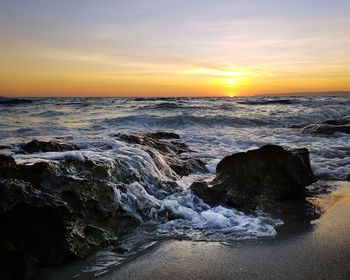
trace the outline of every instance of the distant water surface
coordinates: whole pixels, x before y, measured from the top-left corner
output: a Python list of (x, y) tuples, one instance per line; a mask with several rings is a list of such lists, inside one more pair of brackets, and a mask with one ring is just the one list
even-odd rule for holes
[(284, 97), (218, 98), (44, 98), (26, 99), (15, 102), (9, 102), (4, 99), (0, 99), (0, 138), (3, 145), (18, 143), (36, 138), (45, 140), (55, 138), (81, 143), (94, 149), (99, 144), (108, 143), (114, 134), (124, 132), (172, 131), (180, 134), (183, 140), (190, 145), (198, 156), (206, 160), (209, 168), (213, 171), (217, 162), (223, 157), (231, 153), (259, 147), (267, 143), (272, 143), (292, 148), (297, 147), (305, 147), (310, 150), (312, 164), (316, 174), (325, 178), (344, 178), (350, 167), (350, 135), (338, 133), (330, 137), (305, 135), (296, 129), (289, 128), (290, 125), (320, 121), (336, 118), (350, 117), (350, 97)]

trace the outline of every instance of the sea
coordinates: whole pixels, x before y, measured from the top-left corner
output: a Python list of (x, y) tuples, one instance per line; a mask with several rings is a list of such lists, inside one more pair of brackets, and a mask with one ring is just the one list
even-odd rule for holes
[[(321, 135), (304, 132), (300, 127), (309, 124), (318, 124), (325, 120), (350, 119), (350, 96), (297, 96), (265, 97), (187, 98), (182, 97), (166, 98), (20, 98), (0, 98), (0, 152), (13, 155), (18, 163), (31, 164), (40, 161), (59, 161), (72, 156), (91, 160), (96, 163), (108, 165), (117, 157), (125, 162), (126, 173), (131, 170), (147, 180), (129, 183), (127, 194), (116, 194), (116, 203), (140, 220), (141, 226), (133, 233), (125, 237), (118, 246), (123, 246), (131, 252), (142, 250), (160, 240), (172, 238), (199, 241), (227, 242), (244, 239), (274, 237), (277, 229), (284, 221), (258, 210), (252, 213), (244, 213), (232, 208), (221, 206), (211, 207), (193, 194), (189, 188), (193, 181), (211, 181), (215, 176), (216, 165), (222, 158), (233, 153), (255, 149), (267, 144), (277, 144), (289, 149), (306, 147), (309, 151), (312, 169), (319, 178), (327, 180), (336, 180), (348, 178), (350, 169), (350, 134), (336, 132), (330, 135)], [(174, 132), (180, 135), (181, 141), (187, 144), (192, 150), (185, 155), (205, 161), (208, 172), (196, 173), (174, 179), (181, 188), (174, 192), (154, 188), (153, 180), (174, 180), (159, 169), (141, 145), (127, 143), (117, 139), (115, 135), (119, 133), (134, 134), (158, 131)], [(77, 145), (81, 150), (75, 151), (25, 154), (18, 152), (18, 145), (34, 139), (67, 142)], [(121, 261), (120, 256), (102, 255), (104, 265), (91, 265), (89, 269), (97, 274), (103, 273), (110, 263), (115, 264)], [(158, 219), (155, 209), (166, 208), (183, 218), (169, 221)]]

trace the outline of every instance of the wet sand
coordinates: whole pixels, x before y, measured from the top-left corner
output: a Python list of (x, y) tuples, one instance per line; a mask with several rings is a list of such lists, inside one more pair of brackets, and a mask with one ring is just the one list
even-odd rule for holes
[(340, 189), (334, 192), (331, 196), (320, 201), (325, 212), (321, 218), (308, 225), (302, 221), (296, 221), (288, 223), (280, 228), (275, 239), (244, 241), (238, 242), (234, 245), (228, 245), (212, 242), (168, 241), (161, 243), (149, 250), (141, 256), (123, 265), (101, 278), (105, 280), (118, 279), (164, 279), (168, 280), (177, 279), (303, 279), (350, 279), (350, 182), (339, 182)]

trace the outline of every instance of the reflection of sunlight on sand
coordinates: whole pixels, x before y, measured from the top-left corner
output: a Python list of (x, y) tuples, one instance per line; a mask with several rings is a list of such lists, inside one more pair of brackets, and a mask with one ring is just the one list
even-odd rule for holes
[(329, 195), (325, 195), (317, 198), (316, 200), (316, 204), (321, 208), (324, 214), (322, 218), (332, 214), (332, 211), (336, 210), (340, 207), (346, 206), (350, 205), (350, 182), (342, 181), (338, 181), (340, 182), (335, 182), (335, 187), (336, 185), (337, 189)]
[(349, 233), (350, 223), (350, 182), (341, 181), (343, 182), (336, 182), (335, 185), (338, 189), (332, 193), (327, 197), (319, 198), (319, 204), (323, 209), (324, 213), (321, 218), (313, 222), (315, 226), (315, 231), (313, 235), (317, 241), (322, 243), (322, 244), (330, 249), (345, 246), (350, 246), (350, 242), (348, 237)]

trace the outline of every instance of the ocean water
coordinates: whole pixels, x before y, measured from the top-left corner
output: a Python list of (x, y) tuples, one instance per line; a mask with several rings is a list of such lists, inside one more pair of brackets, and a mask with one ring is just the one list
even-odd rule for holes
[[(60, 161), (70, 157), (90, 160), (111, 170), (118, 168), (120, 173), (131, 174), (138, 179), (128, 183), (127, 192), (119, 192), (116, 179), (109, 175), (106, 179), (115, 192), (115, 202), (140, 221), (140, 227), (122, 239), (118, 246), (124, 248), (128, 253), (119, 254), (108, 251), (100, 252), (76, 266), (64, 269), (79, 279), (92, 279), (107, 272), (139, 252), (163, 239), (183, 239), (197, 241), (234, 242), (245, 239), (276, 236), (276, 228), (284, 222), (260, 211), (249, 214), (221, 206), (211, 207), (193, 194), (189, 189), (192, 182), (198, 180), (210, 180), (214, 178), (216, 165), (223, 157), (233, 153), (256, 148), (269, 143), (280, 145), (286, 148), (296, 148), (305, 147), (309, 149), (312, 167), (316, 175), (324, 179), (343, 179), (348, 176), (350, 168), (350, 134), (339, 133), (326, 136), (303, 134), (300, 129), (290, 128), (294, 125), (350, 117), (350, 97), (251, 97), (249, 98), (39, 98), (11, 100), (0, 97), (0, 153), (12, 154), (19, 163), (32, 164), (38, 161)], [(120, 133), (152, 132), (150, 131), (165, 131), (178, 133), (191, 150), (186, 156), (202, 159), (206, 164), (209, 173), (196, 173), (182, 178), (173, 173), (159, 153), (158, 163), (140, 146), (119, 141), (113, 135)], [(18, 153), (19, 145), (32, 139), (47, 140), (55, 140), (72, 143), (81, 149), (76, 151), (27, 154)], [(174, 191), (162, 186), (161, 182), (174, 181), (180, 186)], [(174, 214), (179, 218), (172, 220), (167, 220), (160, 214), (165, 210)], [(76, 178), (85, 175), (73, 172)]]
[[(256, 148), (268, 143), (281, 145), (287, 148), (296, 148), (305, 147), (309, 149), (312, 167), (316, 175), (325, 179), (345, 179), (350, 169), (350, 135), (342, 133), (326, 136), (320, 136), (304, 134), (298, 129), (290, 128), (291, 125), (316, 122), (330, 119), (350, 117), (350, 97), (251, 97), (249, 98), (38, 98), (13, 101), (6, 99), (0, 99), (0, 137), (2, 146), (10, 146), (10, 149), (2, 149), (2, 153), (14, 154), (16, 161), (28, 164), (41, 160), (59, 161), (69, 157), (88, 159), (100, 164), (113, 168), (113, 161), (117, 158), (122, 162), (126, 172), (134, 172), (141, 180), (129, 183), (127, 193), (121, 193), (116, 189), (116, 203), (140, 220), (142, 227), (139, 233), (126, 238), (123, 246), (143, 246), (146, 238), (150, 243), (159, 238), (181, 238), (193, 240), (224, 241), (271, 236), (276, 234), (275, 228), (284, 222), (259, 211), (247, 214), (220, 206), (211, 207), (203, 202), (188, 189), (194, 180), (210, 180), (214, 178), (216, 165), (223, 157), (233, 153)], [(151, 132), (149, 131), (166, 131), (178, 133), (183, 141), (193, 150), (188, 156), (199, 158), (206, 162), (209, 173), (202, 174), (198, 173), (181, 178), (173, 174), (166, 165), (161, 169), (157, 167), (150, 155), (139, 146), (119, 141), (112, 135), (120, 133)], [(76, 144), (81, 148), (79, 151), (27, 154), (16, 154), (17, 145), (34, 139), (55, 140)], [(169, 192), (155, 183), (160, 181), (176, 181), (180, 187), (176, 192)], [(182, 218), (169, 221), (160, 218), (158, 214), (165, 209), (172, 212)], [(111, 178), (111, 188), (116, 183)]]

